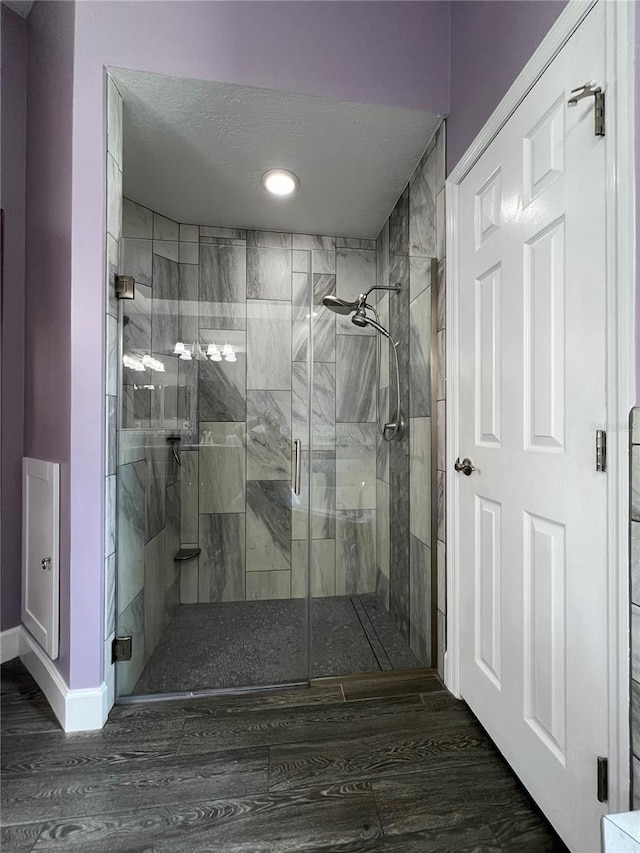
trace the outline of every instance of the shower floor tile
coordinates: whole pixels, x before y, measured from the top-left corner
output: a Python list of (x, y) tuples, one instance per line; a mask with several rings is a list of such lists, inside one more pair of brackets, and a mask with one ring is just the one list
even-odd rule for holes
[[(307, 644), (306, 601), (295, 599), (181, 605), (163, 635), (133, 690), (134, 695), (190, 691), (215, 688), (271, 685), (306, 681), (306, 650)], [(321, 677), (422, 667), (389, 617), (373, 595), (314, 598), (312, 609), (313, 677)]]

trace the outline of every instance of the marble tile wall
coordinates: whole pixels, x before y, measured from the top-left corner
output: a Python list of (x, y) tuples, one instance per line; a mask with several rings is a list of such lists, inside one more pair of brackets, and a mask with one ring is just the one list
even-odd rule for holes
[[(432, 481), (437, 482), (432, 463), (433, 442), (439, 434), (437, 412), (444, 408), (444, 391), (434, 407), (435, 366), (432, 362), (433, 308), (432, 258), (439, 257), (443, 269), (444, 259), (438, 255), (445, 245), (438, 228), (444, 197), (444, 126), (440, 126), (376, 241), (376, 268), (378, 284), (400, 284), (401, 292), (379, 295), (378, 308), (382, 324), (388, 327), (396, 342), (400, 368), (400, 384), (406, 428), (402, 441), (388, 444), (377, 438), (376, 459), (377, 558), (376, 589), (414, 652), (424, 665), (435, 665), (432, 648), (433, 590), (444, 588), (432, 567), (436, 562), (432, 552), (438, 537), (432, 522)], [(394, 365), (388, 343), (382, 345), (383, 369), (381, 379), (380, 408), (385, 421), (394, 418), (396, 393)], [(438, 595), (438, 606), (442, 605), (442, 622), (444, 618), (444, 601)]]
[(631, 680), (630, 689), (631, 703), (630, 718), (631, 722), (632, 772), (632, 809), (640, 809), (640, 406), (631, 411), (630, 431), (631, 439), (631, 507), (630, 530), (630, 568), (631, 582), (630, 586), (631, 608), (630, 618), (631, 630)]
[[(123, 431), (125, 453), (120, 469), (119, 506), (130, 515), (122, 527), (123, 574), (118, 609), (124, 620), (143, 619), (147, 627), (139, 632), (152, 649), (162, 624), (158, 608), (168, 585), (159, 579), (170, 546), (169, 506), (178, 506), (180, 546), (201, 548), (200, 556), (179, 565), (179, 601), (183, 603), (304, 596), (307, 588), (308, 534), (313, 538), (311, 580), (314, 596), (374, 592), (376, 583), (376, 428), (375, 339), (370, 332), (342, 322), (320, 304), (324, 295), (337, 292), (351, 299), (376, 282), (375, 242), (178, 224), (125, 198), (121, 271), (137, 276), (137, 299), (124, 304), (123, 352), (139, 362), (147, 355), (164, 363), (164, 373), (123, 368)], [(175, 480), (163, 479), (164, 439), (173, 433), (181, 435), (181, 467)], [(303, 486), (301, 496), (292, 495), (292, 439), (303, 440)], [(211, 344), (233, 346), (235, 361), (213, 361), (205, 356)], [(173, 354), (177, 341), (194, 350), (191, 361)], [(309, 472), (310, 402), (313, 414), (313, 470)], [(313, 395), (309, 401), (309, 359), (313, 353)], [(314, 515), (309, 532), (307, 516), (310, 496)], [(151, 437), (137, 450), (134, 435)], [(308, 338), (313, 323), (313, 349)]]

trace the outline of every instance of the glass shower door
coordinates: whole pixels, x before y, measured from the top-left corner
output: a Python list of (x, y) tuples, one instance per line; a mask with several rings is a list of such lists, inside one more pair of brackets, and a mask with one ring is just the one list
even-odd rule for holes
[[(132, 657), (116, 666), (116, 686), (118, 697), (254, 687), (305, 682), (309, 679), (308, 557), (310, 450), (308, 405), (309, 393), (310, 267), (301, 270), (300, 253), (293, 250), (292, 235), (179, 225), (125, 199), (120, 273), (136, 276), (136, 299), (121, 303), (122, 368), (118, 441), (117, 635), (132, 637)], [(296, 438), (300, 442), (301, 494), (294, 490)], [(166, 240), (153, 240), (161, 225)]]

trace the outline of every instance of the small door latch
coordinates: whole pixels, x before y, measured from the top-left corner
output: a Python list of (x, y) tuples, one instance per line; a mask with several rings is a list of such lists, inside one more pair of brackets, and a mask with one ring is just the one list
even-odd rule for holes
[(52, 559), (51, 557), (46, 557), (41, 560), (41, 569), (44, 571), (49, 570), (51, 569)]
[(582, 99), (593, 96), (595, 100), (595, 114), (594, 131), (596, 136), (605, 136), (605, 96), (601, 86), (596, 86), (595, 82), (589, 82), (571, 91), (572, 96), (568, 101), (568, 106), (573, 107)]
[(607, 757), (597, 756), (597, 797), (598, 801), (603, 803), (608, 801), (608, 761)]
[(596, 472), (606, 472), (607, 439), (606, 431), (599, 428), (596, 432)]

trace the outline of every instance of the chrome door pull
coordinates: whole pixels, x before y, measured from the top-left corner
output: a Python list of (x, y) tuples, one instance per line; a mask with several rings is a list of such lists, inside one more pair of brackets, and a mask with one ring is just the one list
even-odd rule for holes
[(459, 456), (454, 465), (454, 467), (457, 472), (463, 472), (466, 476), (470, 476), (472, 472), (476, 470), (475, 466), (473, 464), (469, 458), (464, 458), (461, 462)]
[(295, 453), (294, 480), (294, 492), (296, 495), (300, 495), (301, 485), (301, 469), (302, 457), (301, 450), (302, 444), (301, 440), (297, 439), (294, 441)]

